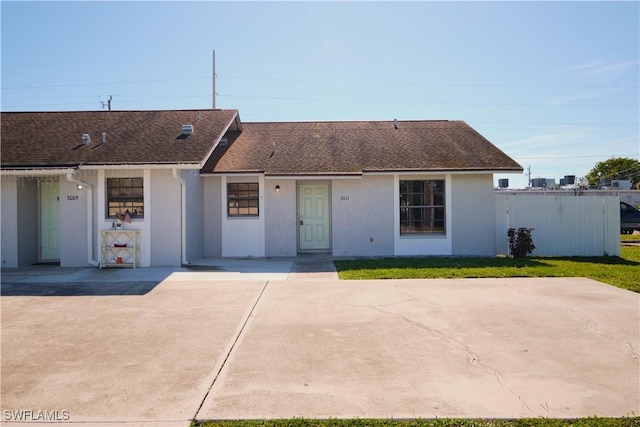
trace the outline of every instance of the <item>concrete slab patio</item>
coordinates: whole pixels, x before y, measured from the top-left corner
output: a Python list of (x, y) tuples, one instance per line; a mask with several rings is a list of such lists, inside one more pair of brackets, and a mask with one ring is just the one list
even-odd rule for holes
[(466, 279), (462, 280), (408, 280), (270, 283), (197, 418), (208, 419), (305, 417), (371, 417), (380, 418), (485, 417), (494, 418), (539, 417), (627, 416), (640, 414), (639, 316), (640, 296), (587, 279)]
[(70, 421), (94, 424), (105, 422), (138, 425), (151, 421), (165, 425), (187, 425), (196, 412), (218, 369), (266, 282), (220, 282), (212, 283), (174, 281), (164, 282), (146, 295), (45, 297), (2, 296), (1, 407), (5, 422), (7, 411), (33, 410), (67, 411)]
[[(26, 292), (1, 297), (2, 330), (0, 407), (5, 425), (13, 425), (5, 411), (67, 411), (69, 425), (188, 425), (190, 419), (272, 418), (289, 417), (532, 417), (619, 416), (640, 414), (639, 295), (586, 279), (505, 279), (346, 281), (323, 278), (327, 267), (317, 267), (307, 279), (289, 263), (290, 271), (259, 271), (255, 274), (286, 274), (279, 280), (256, 280), (261, 276), (215, 276), (216, 270), (138, 271), (137, 282), (160, 281), (149, 290), (135, 294), (85, 294), (81, 296), (32, 296)], [(100, 286), (94, 272), (70, 272)], [(55, 283), (53, 274), (39, 278), (64, 289), (64, 278)], [(23, 287), (38, 283), (34, 275), (21, 278)], [(121, 286), (127, 286), (124, 269), (106, 273), (122, 277)], [(117, 279), (102, 284), (117, 287)]]

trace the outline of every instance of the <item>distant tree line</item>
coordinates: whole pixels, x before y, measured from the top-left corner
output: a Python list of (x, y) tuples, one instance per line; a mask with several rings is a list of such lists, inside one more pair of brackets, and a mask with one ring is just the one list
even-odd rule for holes
[(586, 176), (589, 182), (591, 188), (596, 188), (601, 187), (604, 180), (608, 182), (612, 180), (627, 180), (631, 181), (631, 188), (636, 189), (640, 189), (640, 161), (629, 158), (611, 158), (597, 163)]

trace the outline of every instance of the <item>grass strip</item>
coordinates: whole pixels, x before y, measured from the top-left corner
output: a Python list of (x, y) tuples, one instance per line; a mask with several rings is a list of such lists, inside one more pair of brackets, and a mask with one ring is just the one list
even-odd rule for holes
[(454, 278), (505, 278), (528, 277), (586, 277), (618, 287), (640, 293), (640, 246), (622, 246), (621, 256), (585, 257), (533, 257), (517, 259), (504, 257), (486, 258), (444, 257), (420, 257), (338, 260), (334, 261), (340, 278), (344, 280), (385, 279)]
[(302, 418), (265, 420), (211, 421), (199, 422), (193, 422), (192, 427), (544, 427), (640, 427), (640, 417), (611, 418), (589, 417), (588, 418), (566, 419), (536, 418), (510, 419), (422, 419), (404, 420), (382, 419), (306, 419)]
[(624, 242), (640, 242), (640, 234), (622, 234), (621, 237), (621, 241)]

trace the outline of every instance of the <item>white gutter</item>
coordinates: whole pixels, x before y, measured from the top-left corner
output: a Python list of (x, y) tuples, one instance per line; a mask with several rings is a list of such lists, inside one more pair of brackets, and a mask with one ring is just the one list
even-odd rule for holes
[(480, 169), (476, 170), (452, 169), (451, 170), (444, 169), (440, 170), (409, 170), (387, 171), (363, 170), (363, 175), (443, 175), (447, 174), (454, 175), (467, 175), (490, 174), (522, 174), (522, 171), (514, 170), (494, 170), (490, 169), (484, 170)]
[(91, 185), (85, 182), (78, 180), (74, 178), (74, 172), (67, 172), (66, 177), (67, 181), (81, 185), (85, 188), (86, 191), (87, 205), (87, 262), (91, 265), (98, 267), (100, 263), (92, 257), (93, 251), (93, 229), (92, 225), (93, 217), (93, 206), (92, 202), (93, 196), (93, 189)]
[[(305, 180), (316, 180), (320, 181), (325, 180), (332, 180), (355, 179), (362, 179), (364, 175), (360, 174), (334, 175), (322, 175), (265, 175), (264, 178), (266, 180), (285, 180), (289, 179), (300, 180), (300, 181)], [(226, 176), (239, 176), (234, 174), (230, 174)]]
[(75, 172), (73, 168), (65, 168), (63, 169), (6, 169), (0, 170), (0, 175), (5, 176), (29, 176), (33, 177), (38, 176), (60, 176)]
[(155, 169), (179, 169), (183, 170), (202, 169), (198, 163), (191, 163), (189, 164), (141, 164), (137, 165), (133, 164), (115, 165), (79, 165), (73, 168), (41, 169), (4, 169), (0, 170), (0, 176), (22, 176), (29, 177), (52, 176), (60, 176), (69, 174), (79, 170), (132, 170)]
[(111, 165), (107, 164), (85, 165), (79, 165), (77, 169), (86, 170), (127, 170), (136, 169), (140, 170), (145, 169), (200, 169), (199, 163), (186, 163), (182, 164), (113, 164)]
[(186, 182), (182, 177), (178, 175), (178, 169), (174, 168), (172, 172), (173, 177), (179, 182), (181, 189), (181, 220), (180, 218), (181, 226), (181, 261), (183, 265), (189, 264), (189, 263), (186, 257)]

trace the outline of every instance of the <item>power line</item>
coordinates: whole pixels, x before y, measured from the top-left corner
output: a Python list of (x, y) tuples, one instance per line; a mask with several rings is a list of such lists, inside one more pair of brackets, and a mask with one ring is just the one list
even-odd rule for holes
[[(83, 59), (76, 61), (55, 62), (39, 63), (8, 63), (4, 62), (2, 66), (9, 68), (17, 68), (26, 67), (30, 68), (37, 67), (48, 67), (66, 65), (81, 65), (120, 62), (129, 62), (133, 63), (142, 62), (148, 62), (149, 60), (166, 59), (175, 60), (175, 55), (170, 56), (142, 57), (130, 58), (114, 58), (90, 60)], [(180, 58), (193, 57), (204, 57), (207, 55), (201, 54), (187, 54), (181, 53)]]
[[(227, 98), (291, 101), (338, 102), (369, 103), (417, 105), (435, 105), (502, 106), (513, 106), (564, 107), (640, 107), (637, 103), (586, 104), (567, 104), (520, 102), (478, 101), (412, 101), (395, 99), (361, 99), (353, 98), (347, 99), (324, 97), (298, 97), (276, 96), (240, 95), (232, 94), (218, 94), (217, 97)], [(162, 96), (132, 97), (125, 95), (118, 96), (130, 98), (126, 101), (151, 100), (161, 100), (182, 99), (209, 98), (211, 95), (197, 95), (168, 97)], [(60, 103), (38, 103), (36, 104), (24, 104), (4, 106), (13, 108), (18, 107), (46, 106), (55, 105), (73, 105), (68, 103), (64, 104)], [(637, 124), (637, 122), (631, 122), (627, 123), (619, 122), (613, 123), (600, 123), (611, 125)], [(592, 125), (592, 122), (586, 123), (566, 123), (554, 123), (560, 125), (574, 124), (581, 125)], [(553, 123), (515, 122), (512, 124), (555, 124)], [(489, 124), (497, 124), (502, 125), (506, 123), (502, 122), (483, 122)], [(50, 97), (44, 99), (59, 99), (59, 97)], [(78, 105), (86, 103), (74, 103)]]
[[(95, 105), (95, 102), (85, 102), (63, 103), (58, 102), (56, 103), (48, 103), (26, 104), (2, 105), (3, 109), (9, 108), (13, 109), (18, 108), (39, 107), (58, 106), (85, 105)], [(138, 101), (151, 100), (156, 100), (160, 101), (163, 100), (186, 99), (204, 98), (209, 99), (211, 98), (210, 95), (205, 96), (201, 95), (197, 96), (190, 96), (168, 97), (155, 97), (133, 98), (129, 98), (124, 95), (120, 95), (119, 97), (123, 97), (126, 99), (119, 101), (126, 104)]]
[(335, 83), (385, 85), (404, 86), (466, 87), (515, 87), (538, 88), (542, 87), (561, 88), (631, 88), (640, 87), (640, 85), (568, 85), (546, 84), (504, 84), (482, 83), (436, 83), (414, 82), (390, 81), (343, 80), (323, 79), (307, 79), (285, 78), (258, 77), (242, 76), (231, 76), (219, 75), (216, 77), (220, 79), (241, 80), (274, 81), (309, 83)]
[[(453, 66), (474, 65), (510, 65), (527, 66), (538, 65), (579, 67), (586, 64), (576, 64), (576, 61), (512, 61), (504, 60), (482, 61), (461, 59), (457, 60), (442, 60), (422, 58), (418, 59), (414, 57), (391, 57), (381, 58), (377, 56), (367, 62), (378, 64), (382, 62), (403, 63), (440, 64)], [(166, 60), (175, 61), (175, 55), (160, 55), (144, 57), (138, 56), (134, 58), (130, 57), (103, 58), (97, 59), (88, 59), (84, 58), (76, 61), (69, 61), (38, 63), (13, 63), (5, 61), (3, 66), (12, 68), (27, 67), (92, 64), (96, 63), (129, 62), (134, 63), (143, 61), (148, 62), (151, 60)], [(295, 55), (275, 55), (271, 54), (267, 55), (252, 54), (251, 57), (257, 60), (265, 59), (272, 60), (292, 61), (300, 58)], [(180, 58), (191, 57), (211, 58), (209, 53), (202, 53), (201, 51), (197, 53), (181, 53)], [(629, 65), (637, 65), (637, 60), (629, 61)]]
[[(417, 86), (440, 87), (497, 87), (514, 88), (518, 87), (529, 88), (638, 88), (640, 85), (571, 85), (549, 84), (522, 84), (490, 83), (449, 83), (386, 81), (351, 80), (333, 79), (310, 79), (288, 78), (255, 77), (247, 76), (233, 76), (217, 75), (216, 79), (239, 80), (274, 81), (293, 83), (312, 83), (378, 85), (391, 86)], [(69, 87), (96, 86), (102, 85), (119, 84), (158, 83), (162, 82), (196, 80), (210, 80), (212, 76), (198, 76), (194, 77), (137, 80), (93, 83), (75, 83), (51, 85), (41, 85), (4, 87), (3, 90), (35, 89), (44, 88)]]
[(552, 160), (561, 159), (584, 158), (592, 158), (615, 157), (626, 157), (637, 156), (637, 152), (636, 154), (608, 154), (604, 155), (600, 154), (601, 155), (578, 155), (556, 156), (530, 156), (524, 157), (516, 156), (512, 155), (513, 158), (519, 160)]
[[(560, 107), (640, 107), (638, 103), (620, 104), (567, 104), (545, 103), (498, 102), (485, 102), (461, 101), (457, 102), (447, 101), (418, 101), (396, 100), (384, 98), (385, 99), (357, 99), (351, 98), (346, 101), (350, 102), (396, 104), (438, 105), (462, 105), (485, 106), (537, 106)], [(342, 99), (338, 98), (302, 97), (274, 96), (240, 95), (232, 94), (219, 94), (218, 97), (249, 99), (281, 100), (290, 101), (318, 101), (337, 102), (335, 101), (346, 102)]]
[(116, 82), (90, 83), (61, 84), (57, 85), (43, 85), (25, 86), (3, 87), (2, 90), (12, 90), (31, 89), (52, 88), (75, 87), (98, 86), (124, 84), (154, 83), (174, 81), (181, 81), (194, 80), (211, 79), (211, 77), (188, 77), (186, 78), (171, 78), (165, 79), (143, 80), (120, 81)]

